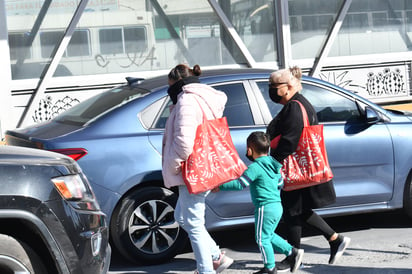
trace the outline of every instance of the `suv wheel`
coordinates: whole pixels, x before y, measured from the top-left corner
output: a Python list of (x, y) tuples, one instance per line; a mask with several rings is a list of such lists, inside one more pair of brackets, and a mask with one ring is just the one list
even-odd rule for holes
[(8, 235), (0, 234), (0, 273), (23, 273), (44, 274), (48, 273), (42, 261), (39, 256), (35, 253), (33, 249), (23, 242)]
[(177, 195), (173, 192), (167, 189), (159, 187), (144, 187), (146, 188), (136, 189), (123, 199), (113, 214), (111, 225), (111, 235), (114, 245), (123, 256), (131, 261), (147, 264), (155, 264), (167, 261), (171, 259), (178, 254), (186, 244), (187, 237), (184, 231), (174, 219), (174, 210), (177, 200)]

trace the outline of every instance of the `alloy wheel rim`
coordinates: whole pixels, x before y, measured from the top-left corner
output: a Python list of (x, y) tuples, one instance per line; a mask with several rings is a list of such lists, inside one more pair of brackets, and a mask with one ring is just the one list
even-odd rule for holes
[(174, 208), (169, 204), (160, 200), (150, 200), (139, 205), (133, 212), (130, 217), (129, 222), (128, 231), (130, 239), (134, 246), (146, 254), (158, 254), (170, 248), (176, 241), (179, 234), (180, 227), (174, 218)]

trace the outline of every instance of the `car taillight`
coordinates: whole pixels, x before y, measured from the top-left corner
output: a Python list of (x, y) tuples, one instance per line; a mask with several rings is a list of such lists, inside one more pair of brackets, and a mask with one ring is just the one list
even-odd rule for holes
[(66, 149), (54, 149), (49, 151), (51, 151), (63, 154), (68, 156), (77, 161), (88, 153), (87, 150), (86, 150), (82, 148), (68, 148)]

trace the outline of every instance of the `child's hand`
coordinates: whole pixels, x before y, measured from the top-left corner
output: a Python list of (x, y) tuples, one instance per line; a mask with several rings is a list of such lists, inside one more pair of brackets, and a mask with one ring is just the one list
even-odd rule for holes
[(211, 192), (214, 193), (215, 193), (220, 191), (219, 187), (216, 187), (212, 189)]

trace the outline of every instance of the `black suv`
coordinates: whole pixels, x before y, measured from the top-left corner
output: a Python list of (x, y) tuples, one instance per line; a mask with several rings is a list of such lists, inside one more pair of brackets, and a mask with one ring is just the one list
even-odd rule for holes
[(107, 273), (110, 262), (111, 250), (108, 241), (108, 230), (106, 216), (102, 213), (86, 178), (75, 161), (68, 157), (61, 154), (41, 150), (18, 147), (0, 146), (0, 273), (6, 274), (11, 273), (88, 273)]

